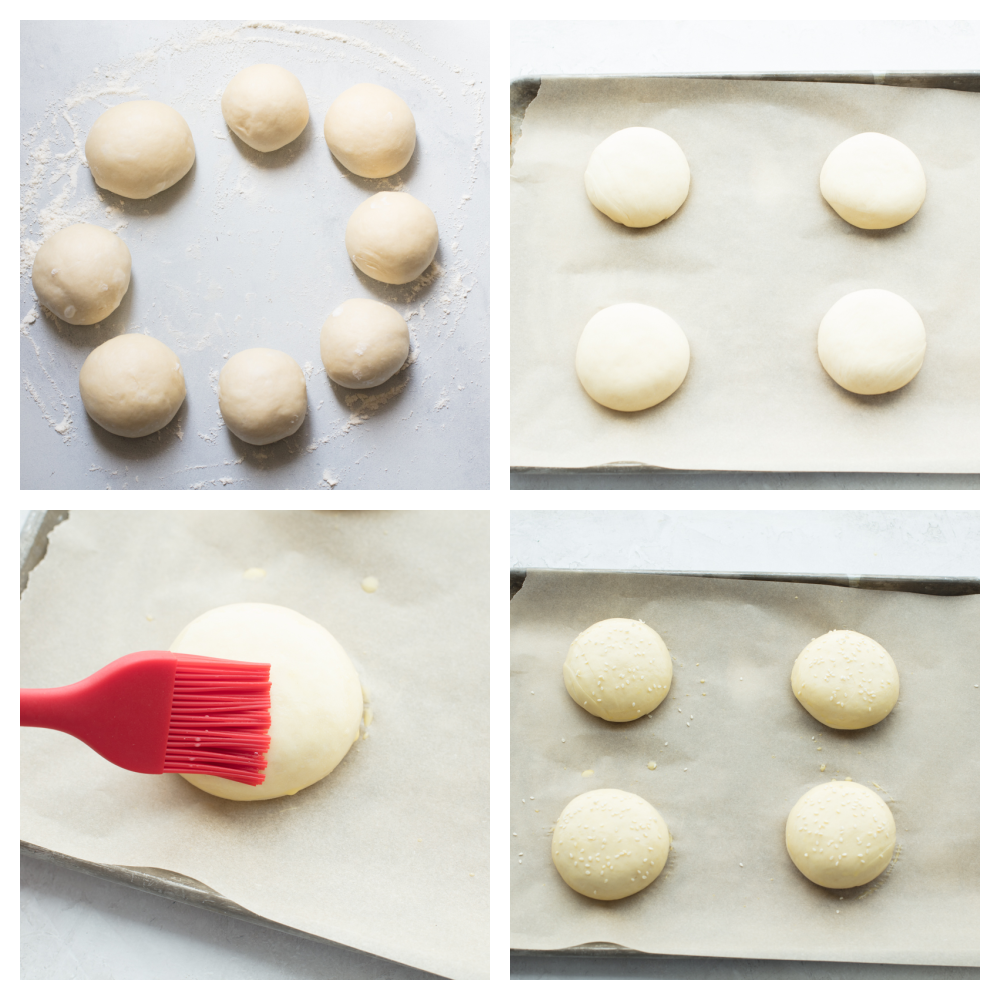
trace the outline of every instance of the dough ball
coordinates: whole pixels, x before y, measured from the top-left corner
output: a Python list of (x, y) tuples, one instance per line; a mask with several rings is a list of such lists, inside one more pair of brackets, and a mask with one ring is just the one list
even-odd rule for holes
[(228, 84), (222, 96), (222, 113), (227, 124), (242, 141), (256, 150), (263, 152), (274, 151), (290, 143), (300, 135), (308, 122), (309, 110), (305, 92), (297, 77), (282, 67), (270, 64), (257, 64), (241, 70)]
[(926, 179), (919, 160), (909, 148), (897, 140), (879, 133), (869, 132), (856, 135), (837, 146), (824, 163), (820, 176), (820, 187), (823, 197), (844, 220), (857, 227), (865, 229), (884, 229), (898, 226), (913, 217), (921, 207), (926, 193)]
[(39, 301), (61, 319), (75, 325), (89, 325), (103, 320), (118, 307), (129, 286), (131, 271), (131, 256), (128, 247), (118, 236), (99, 226), (84, 223), (73, 225), (59, 231), (43, 243), (34, 260), (31, 279)]
[(350, 388), (368, 388), (382, 384), (400, 369), (409, 356), (409, 333), (407, 324), (395, 309), (370, 299), (350, 299), (334, 310), (326, 320), (321, 331), (320, 347), (323, 364), (330, 378), (340, 385)]
[(103, 113), (92, 126), (85, 143), (85, 155), (95, 181), (100, 187), (122, 196), (134, 199), (148, 198), (172, 186), (188, 173), (195, 160), (195, 147), (190, 129), (183, 117), (168, 105), (154, 101), (131, 101), (116, 106)]
[(811, 881), (826, 888), (845, 889), (866, 884), (882, 873), (892, 859), (896, 835), (894, 819), (886, 803), (874, 792), (865, 786), (849, 780), (828, 782), (810, 789), (793, 807), (787, 819), (785, 837), (789, 856), (800, 872)]
[(324, 124), (324, 133), (328, 147), (339, 162), (354, 174), (368, 178), (384, 178), (401, 171), (409, 161), (415, 148), (416, 136), (415, 121), (407, 104), (392, 91), (372, 83), (359, 83), (340, 94), (328, 110)]
[(397, 192), (380, 192), (362, 203), (350, 217), (346, 230), (346, 245), (349, 256), (355, 266), (370, 277), (391, 284), (404, 284), (417, 278), (432, 262), (438, 246), (438, 229), (433, 212), (424, 204), (409, 194)]
[(247, 801), (291, 795), (325, 777), (339, 764), (359, 735), (363, 704), (361, 684), (351, 659), (334, 637), (321, 625), (288, 608), (267, 604), (246, 603), (225, 606), (207, 612), (186, 626), (169, 649), (174, 652), (271, 664), (271, 728), (264, 782), (256, 787), (212, 775), (182, 775), (185, 779), (205, 791), (222, 798)]
[(178, 356), (165, 345), (152, 337), (132, 333), (115, 337), (96, 348), (86, 359), (80, 370), (79, 379), (81, 398), (89, 417), (109, 432), (128, 438), (138, 438), (152, 433), (168, 425), (179, 409), (186, 395), (185, 381)]
[(794, 695), (812, 716), (831, 729), (856, 730), (877, 724), (891, 712), (899, 697), (899, 678), (895, 664), (886, 650), (871, 638), (850, 630), (835, 630), (811, 641), (798, 656), (792, 669), (791, 682)]
[(252, 445), (270, 444), (296, 432), (304, 421), (307, 408), (306, 380), (301, 368), (289, 355), (277, 350), (266, 348), (252, 348), (238, 353), (228, 360), (220, 373), (218, 385), (220, 412), (228, 428), (240, 439)]
[(670, 848), (670, 835), (667, 825), (656, 809), (638, 795), (615, 789), (603, 789), (585, 793), (572, 800), (562, 812), (553, 831), (551, 851), (553, 861), (560, 875), (569, 887), (591, 899), (616, 900), (635, 894), (652, 883), (664, 868)]
[(587, 324), (581, 336), (576, 353), (576, 373), (585, 390), (597, 402), (611, 409), (630, 412), (641, 410), (657, 405), (676, 391), (686, 376), (690, 359), (690, 350), (686, 336), (674, 320), (658, 309), (640, 304), (631, 303), (614, 305), (598, 312)]
[(900, 388), (912, 380), (922, 367), (926, 349), (926, 333), (919, 314), (904, 298), (885, 290), (869, 289), (845, 295), (827, 312), (820, 324), (817, 344), (820, 361), (827, 372), (839, 385), (851, 392), (868, 395), (890, 392)]
[(654, 225), (673, 215), (686, 200), (690, 185), (690, 168), (682, 150), (672, 138), (659, 130), (647, 127), (630, 127), (613, 134), (596, 147), (589, 160), (584, 177), (587, 194), (592, 204), (611, 219), (632, 228), (641, 228)]
[(617, 618), (598, 622), (581, 633), (572, 643), (563, 667), (563, 677), (567, 690), (576, 703), (593, 715), (611, 722), (629, 721), (651, 713), (666, 697), (672, 680), (672, 663), (670, 654), (660, 635), (641, 621)]

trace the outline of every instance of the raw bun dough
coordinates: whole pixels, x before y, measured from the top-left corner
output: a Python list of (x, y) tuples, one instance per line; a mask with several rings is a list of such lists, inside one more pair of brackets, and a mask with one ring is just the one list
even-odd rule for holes
[(611, 219), (632, 228), (640, 228), (652, 226), (672, 216), (686, 200), (690, 185), (690, 168), (682, 150), (672, 138), (659, 130), (647, 127), (630, 127), (613, 134), (596, 147), (589, 160), (584, 177), (587, 194), (592, 204)]
[(83, 223), (62, 229), (43, 243), (34, 260), (31, 277), (39, 301), (61, 319), (75, 325), (85, 325), (101, 322), (118, 307), (129, 286), (131, 271), (131, 256), (128, 247), (118, 236), (99, 226)]
[(793, 694), (811, 715), (825, 725), (835, 729), (856, 730), (877, 724), (891, 712), (899, 697), (899, 676), (892, 658), (881, 645), (868, 637), (850, 630), (834, 630), (810, 642), (795, 660), (791, 675)]
[(660, 635), (641, 621), (617, 618), (598, 622), (581, 633), (572, 643), (563, 667), (563, 677), (567, 690), (576, 703), (593, 715), (611, 722), (629, 721), (651, 713), (666, 697), (672, 680), (672, 663), (670, 654)]
[(339, 162), (354, 174), (368, 178), (385, 178), (402, 170), (410, 160), (416, 144), (415, 120), (407, 104), (391, 90), (371, 83), (360, 83), (341, 93), (329, 108), (324, 123), (324, 133), (328, 147)]
[(352, 214), (346, 227), (346, 245), (348, 254), (355, 266), (370, 277), (391, 284), (404, 284), (417, 278), (432, 262), (438, 246), (438, 229), (433, 212), (424, 204), (409, 194), (398, 192), (380, 192), (362, 203)]
[(675, 392), (684, 380), (689, 366), (690, 350), (686, 336), (674, 320), (657, 308), (628, 302), (602, 309), (588, 322), (581, 336), (576, 353), (576, 373), (586, 392), (598, 403), (612, 409), (629, 412), (642, 410), (658, 404)]
[(894, 293), (878, 289), (869, 289), (845, 295), (827, 312), (820, 324), (817, 345), (820, 360), (825, 370), (840, 386), (854, 393), (870, 395), (895, 391), (910, 382), (921, 369), (926, 352), (926, 333), (920, 316), (910, 303)]
[(223, 94), (221, 103), (223, 116), (229, 127), (244, 142), (256, 150), (264, 152), (274, 151), (290, 143), (300, 135), (308, 122), (309, 110), (305, 92), (297, 77), (282, 67), (270, 64), (257, 64), (241, 70), (228, 84)]
[(926, 179), (920, 162), (909, 148), (897, 140), (879, 133), (869, 132), (856, 135), (837, 146), (824, 163), (820, 176), (820, 187), (823, 197), (844, 220), (859, 228), (876, 230), (898, 226), (913, 217), (921, 207), (926, 194)]
[(848, 780), (834, 781), (816, 786), (803, 795), (789, 813), (785, 830), (786, 848), (795, 866), (809, 880), (825, 888), (844, 889), (864, 885), (882, 873), (892, 859), (896, 836), (895, 822), (887, 805), (877, 794), (865, 786)]
[(130, 438), (138, 438), (159, 430), (169, 424), (179, 409), (186, 395), (184, 376), (177, 355), (165, 345), (152, 337), (132, 333), (115, 337), (96, 348), (85, 360), (80, 370), (79, 381), (81, 398), (89, 417), (110, 433)]
[(225, 606), (210, 611), (191, 622), (171, 645), (170, 651), (271, 664), (271, 728), (264, 782), (256, 787), (212, 775), (182, 775), (185, 779), (206, 792), (227, 799), (247, 801), (291, 795), (325, 777), (339, 764), (359, 735), (364, 701), (359, 677), (348, 654), (325, 628), (291, 609), (268, 604), (245, 603)]
[(329, 377), (338, 384), (350, 388), (369, 388), (384, 383), (402, 367), (409, 354), (409, 333), (407, 324), (395, 309), (370, 299), (350, 299), (334, 310), (326, 320), (321, 331), (320, 346), (322, 360)]
[(252, 445), (270, 444), (296, 432), (304, 421), (307, 408), (306, 380), (301, 368), (289, 355), (277, 350), (266, 348), (251, 348), (238, 353), (228, 360), (220, 373), (218, 385), (220, 412), (227, 426), (240, 439)]
[(131, 101), (116, 106), (103, 113), (92, 126), (85, 143), (85, 155), (95, 181), (102, 188), (132, 199), (148, 198), (172, 186), (188, 173), (195, 160), (195, 147), (190, 129), (183, 117), (168, 105), (154, 101)]
[(616, 900), (635, 894), (652, 883), (664, 868), (670, 848), (670, 835), (667, 825), (655, 808), (638, 795), (615, 789), (601, 789), (582, 794), (571, 801), (562, 812), (553, 831), (551, 849), (553, 861), (559, 874), (569, 887), (591, 899)]

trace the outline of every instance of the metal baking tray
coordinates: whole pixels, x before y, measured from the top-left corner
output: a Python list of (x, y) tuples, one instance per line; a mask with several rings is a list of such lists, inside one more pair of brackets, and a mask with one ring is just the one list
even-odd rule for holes
[[(597, 477), (642, 476), (647, 482), (624, 488), (674, 488), (681, 481), (684, 488), (856, 488), (979, 489), (979, 474), (901, 473), (772, 473), (762, 470), (757, 473), (670, 469), (629, 462), (621, 462), (579, 469), (515, 466), (510, 467), (510, 489), (539, 488), (608, 488), (609, 484), (590, 484), (583, 481)], [(848, 83), (920, 88), (935, 88), (980, 93), (980, 76), (979, 72), (821, 73), (779, 73), (760, 72), (739, 74), (662, 74), (664, 78), (727, 80)], [(510, 83), (510, 160), (511, 166), (527, 108), (538, 93), (542, 78), (520, 78)], [(539, 479), (547, 477), (545, 485), (531, 483), (532, 478)], [(821, 476), (831, 477), (835, 482), (818, 482)], [(759, 482), (745, 482), (750, 476)], [(583, 78), (601, 78), (597, 74)]]
[[(94, 863), (20, 840), (20, 852), (24, 856), (40, 859), (111, 882), (125, 885), (175, 901), (190, 904), (248, 922), (360, 954), (371, 954), (260, 916), (234, 902), (203, 883), (182, 874), (157, 868), (122, 866)], [(47, 551), (49, 534), (55, 526), (68, 518), (71, 512), (55, 510), (30, 512), (21, 530), (20, 539), (20, 592), (26, 588), (30, 572), (41, 562)], [(381, 956), (373, 956), (385, 962), (392, 961)], [(403, 963), (393, 963), (405, 969)]]
[[(965, 577), (852, 576), (840, 574), (736, 573), (642, 570), (558, 569), (562, 573), (625, 573), (629, 575), (646, 574), (665, 576), (830, 585), (853, 588), (926, 594), (936, 596), (958, 596), (980, 594), (980, 578)], [(557, 950), (510, 949), (511, 957), (537, 959), (567, 957), (624, 956), (631, 955), (640, 958), (676, 959), (688, 962), (700, 960), (693, 956), (676, 956), (645, 953), (607, 942), (591, 942)], [(888, 970), (895, 970), (899, 975), (886, 975), (879, 978), (913, 978), (904, 971), (914, 969), (924, 979), (929, 968), (964, 970), (967, 967), (915, 967), (901, 966), (884, 966)], [(510, 600), (523, 586), (530, 569), (511, 569), (510, 574)], [(837, 962), (836, 967), (863, 970), (869, 963)], [(715, 963), (751, 961), (713, 957), (705, 960)], [(754, 966), (764, 969), (780, 960), (758, 960)], [(832, 963), (802, 961), (795, 964), (805, 967), (828, 965)]]

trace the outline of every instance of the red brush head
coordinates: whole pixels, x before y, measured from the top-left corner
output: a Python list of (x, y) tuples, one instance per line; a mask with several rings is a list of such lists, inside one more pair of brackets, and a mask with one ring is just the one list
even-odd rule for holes
[(177, 661), (163, 772), (214, 775), (250, 785), (260, 785), (265, 779), (266, 755), (270, 742), (270, 665), (232, 661), (175, 653)]

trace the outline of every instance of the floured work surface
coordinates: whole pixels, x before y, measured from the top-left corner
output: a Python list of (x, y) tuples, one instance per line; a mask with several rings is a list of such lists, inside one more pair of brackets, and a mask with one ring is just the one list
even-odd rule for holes
[[(815, 585), (532, 570), (511, 605), (511, 898), (512, 948), (549, 951), (603, 941), (644, 952), (678, 955), (974, 966), (979, 964), (979, 757), (978, 596), (940, 597)], [(645, 797), (664, 817), (673, 839), (666, 869), (652, 884), (632, 897), (611, 903), (589, 900), (565, 886), (550, 859), (551, 830), (562, 810), (574, 796), (598, 788), (619, 788)], [(826, 890), (806, 880), (791, 863), (783, 843), (787, 813), (804, 792), (822, 782), (849, 777), (874, 789), (888, 802), (897, 826), (898, 858), (875, 883), (849, 890)], [(562, 665), (571, 641), (594, 622), (613, 617), (640, 618), (661, 634), (673, 657), (674, 677), (668, 698), (649, 716), (623, 725), (596, 719), (574, 703), (562, 683)], [(901, 694), (895, 710), (878, 726), (853, 732), (835, 732), (814, 721), (793, 697), (789, 679), (794, 660), (811, 639), (837, 627), (857, 630), (883, 644), (899, 668)]]
[[(626, 462), (686, 470), (872, 472), (978, 472), (979, 376), (978, 93), (851, 84), (665, 79), (545, 80), (526, 112), (511, 171), (511, 463), (513, 467), (580, 468)], [(691, 363), (685, 382), (668, 400), (646, 411), (621, 414), (591, 401), (575, 375), (575, 352), (582, 329), (598, 310), (620, 302), (637, 302), (660, 308), (678, 322), (690, 341)], [(907, 299), (922, 317), (929, 339), (924, 367), (911, 383), (893, 393), (865, 398), (843, 390), (824, 372), (815, 350), (819, 322), (845, 293), (882, 287)], [(630, 229), (609, 220), (589, 203), (582, 178), (592, 150), (611, 133), (636, 124), (658, 128), (676, 139), (691, 164), (689, 198), (673, 217), (649, 229)], [(819, 194), (819, 170), (835, 145), (864, 130), (888, 133), (913, 148), (927, 175), (928, 198), (914, 219), (892, 230), (862, 231), (841, 220)]]
[[(292, 796), (260, 802), (232, 802), (206, 795), (177, 775), (145, 776), (117, 768), (71, 737), (54, 731), (26, 729), (21, 732), (22, 840), (93, 863), (164, 869), (194, 878), (258, 915), (305, 932), (449, 977), (488, 978), (488, 841), (489, 773), (488, 514), (454, 512), (74, 513), (51, 533), (48, 554), (31, 574), (22, 602), (22, 685), (44, 687), (75, 682), (126, 652), (167, 647), (189, 621), (213, 607), (244, 601), (285, 604), (328, 628), (357, 663), (375, 716), (367, 732), (330, 776)], [(360, 584), (369, 575), (380, 581), (371, 595)]]

